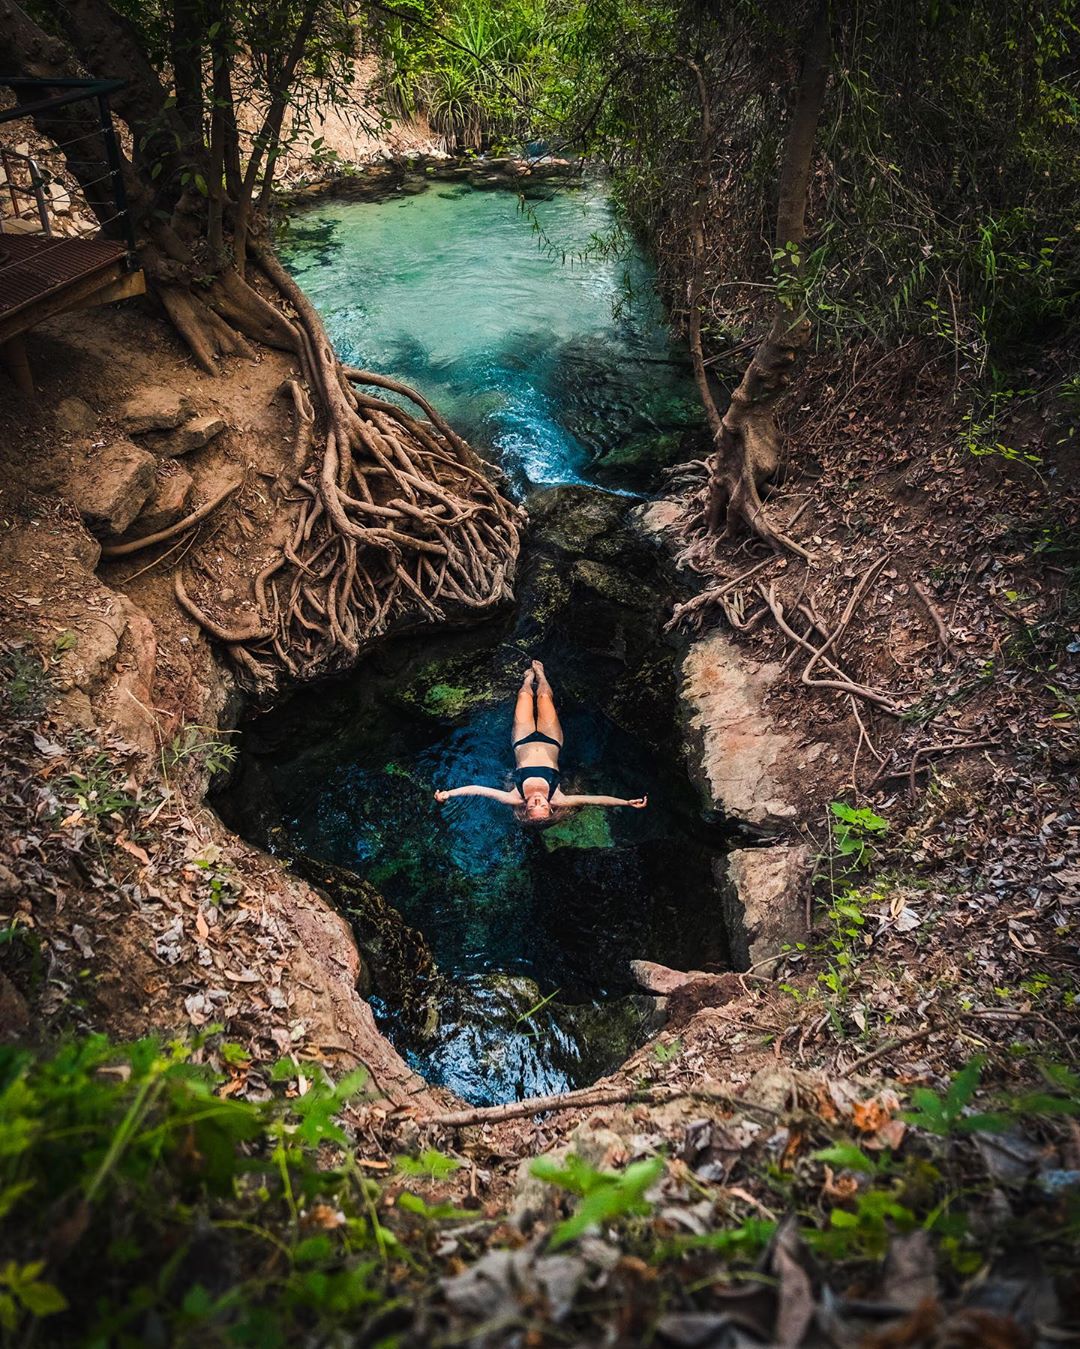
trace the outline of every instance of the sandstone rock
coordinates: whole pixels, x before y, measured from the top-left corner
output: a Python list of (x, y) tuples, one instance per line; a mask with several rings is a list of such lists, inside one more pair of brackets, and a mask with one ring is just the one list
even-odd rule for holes
[[(805, 896), (812, 868), (812, 857), (808, 846), (798, 844), (732, 851), (726, 861), (728, 885), (723, 886), (725, 917), (734, 965), (742, 968), (757, 967), (758, 972), (767, 974), (772, 967), (770, 957), (780, 957), (783, 947), (806, 937)], [(716, 866), (722, 872), (725, 863), (719, 861)]]
[(164, 385), (150, 385), (142, 388), (125, 403), (121, 413), (122, 424), (129, 434), (140, 435), (150, 432), (170, 430), (179, 426), (194, 414), (194, 406), (188, 396)]
[(641, 581), (628, 576), (620, 569), (584, 558), (573, 565), (574, 579), (607, 600), (634, 609), (643, 607), (643, 585)]
[(723, 1006), (740, 996), (742, 990), (737, 973), (720, 974), (699, 974), (677, 988), (665, 999), (668, 1029), (675, 1030), (683, 1026), (704, 1009)]
[(715, 805), (727, 815), (753, 825), (774, 827), (791, 823), (798, 813), (786, 799), (785, 770), (795, 770), (796, 738), (777, 730), (763, 709), (765, 694), (781, 672), (778, 664), (759, 665), (743, 654), (725, 634), (715, 631), (692, 644), (683, 658), (681, 696), (692, 746), (688, 760), (691, 773)]
[(185, 455), (203, 447), (226, 429), (226, 422), (214, 413), (189, 419), (170, 431), (146, 436), (145, 443), (159, 453), (172, 457)]
[(659, 498), (635, 509), (632, 517), (640, 529), (656, 543), (667, 544), (683, 515), (684, 507), (678, 500), (667, 498)]
[[(571, 1132), (567, 1142), (546, 1152), (545, 1159), (556, 1165), (565, 1165), (566, 1160), (572, 1153), (596, 1170), (611, 1170), (624, 1164), (628, 1156), (627, 1141), (612, 1129), (605, 1127), (596, 1119), (586, 1119)], [(559, 1216), (560, 1198), (557, 1189), (531, 1174), (532, 1158), (520, 1163), (508, 1216), (511, 1223), (527, 1234), (538, 1220), (549, 1223)]]
[(91, 451), (90, 457), (75, 469), (67, 482), (67, 493), (76, 506), (88, 527), (99, 535), (112, 536), (120, 535), (127, 529), (143, 507), (154, 486), (157, 465), (154, 456), (126, 441), (119, 441), (99, 451)]
[(61, 399), (55, 410), (56, 425), (63, 434), (91, 436), (96, 432), (98, 420), (96, 412), (83, 400), (76, 397)]
[(117, 658), (109, 679), (103, 687), (100, 702), (100, 719), (131, 746), (149, 757), (155, 755), (159, 728), (153, 710), (153, 684), (156, 667), (157, 645), (155, 630), (147, 614), (123, 595), (117, 595), (116, 602), (123, 625)]
[(695, 980), (712, 977), (705, 972), (696, 970), (680, 971), (649, 960), (631, 960), (630, 965), (631, 975), (639, 987), (655, 995), (666, 996), (681, 987)]
[(135, 532), (140, 535), (147, 535), (166, 528), (180, 520), (187, 513), (193, 489), (193, 481), (191, 475), (176, 465), (166, 460), (166, 465), (159, 466), (156, 481), (150, 496), (134, 524)]

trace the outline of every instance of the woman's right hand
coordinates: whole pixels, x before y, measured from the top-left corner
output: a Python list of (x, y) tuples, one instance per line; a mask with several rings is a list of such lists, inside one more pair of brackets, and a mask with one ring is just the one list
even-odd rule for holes
[(450, 795), (449, 791), (445, 790), (436, 790), (434, 793), (434, 798), (436, 801), (441, 803), (446, 801)]

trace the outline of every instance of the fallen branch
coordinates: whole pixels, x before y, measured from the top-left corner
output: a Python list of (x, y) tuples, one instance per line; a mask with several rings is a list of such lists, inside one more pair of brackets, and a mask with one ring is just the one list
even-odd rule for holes
[(463, 1127), (484, 1123), (496, 1123), (554, 1111), (589, 1108), (622, 1103), (660, 1104), (679, 1099), (715, 1101), (733, 1108), (757, 1112), (771, 1119), (781, 1118), (781, 1112), (737, 1097), (721, 1090), (704, 1086), (658, 1087), (649, 1088), (624, 1087), (618, 1088), (586, 1088), (561, 1094), (532, 1098), (500, 1105), (450, 1112), (436, 1116), (424, 1122), (437, 1127)]
[(875, 1050), (862, 1056), (846, 1069), (841, 1071), (843, 1076), (851, 1076), (878, 1059), (896, 1050), (917, 1042), (933, 1034), (937, 1027), (928, 1026), (906, 1036), (888, 1040)]
[(953, 649), (946, 624), (928, 589), (921, 581), (915, 580), (912, 586), (922, 601), (937, 631), (938, 638), (945, 654), (952, 654)]

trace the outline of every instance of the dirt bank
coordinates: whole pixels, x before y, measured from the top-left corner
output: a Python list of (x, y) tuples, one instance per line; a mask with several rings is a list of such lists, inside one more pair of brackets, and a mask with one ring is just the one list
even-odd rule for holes
[[(34, 403), (11, 401), (4, 421), (0, 579), (7, 725), (3, 739), (8, 793), (4, 838), (4, 909), (26, 936), (2, 984), (7, 1033), (83, 1024), (125, 1035), (184, 1033), (220, 1023), (251, 1055), (238, 1086), (257, 1091), (267, 1066), (283, 1054), (316, 1058), (338, 1068), (363, 1061), (393, 1104), (430, 1105), (423, 1086), (376, 1031), (367, 1005), (356, 992), (360, 963), (347, 925), (314, 890), (235, 837), (201, 803), (209, 773), (221, 759), (241, 705), (232, 677), (200, 630), (175, 603), (172, 571), (178, 559), (220, 598), (247, 593), (276, 536), (291, 433), (287, 405), (276, 395), (287, 365), (276, 355), (235, 363), (216, 380), (196, 373), (167, 326), (132, 304), (43, 324), (27, 340), (40, 391)], [(90, 518), (108, 547), (111, 527), (145, 534), (216, 498), (231, 482), (241, 485), (194, 533), (114, 561), (100, 559), (101, 543), (83, 523)]]

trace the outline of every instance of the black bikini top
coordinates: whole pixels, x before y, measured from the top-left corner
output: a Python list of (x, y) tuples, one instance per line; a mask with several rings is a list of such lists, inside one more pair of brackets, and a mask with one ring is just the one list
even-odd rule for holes
[(548, 784), (548, 799), (551, 800), (560, 783), (562, 775), (558, 769), (553, 769), (546, 765), (537, 765), (533, 766), (522, 766), (515, 769), (513, 777), (517, 789), (523, 800), (525, 799), (524, 784), (528, 779), (544, 779)]

